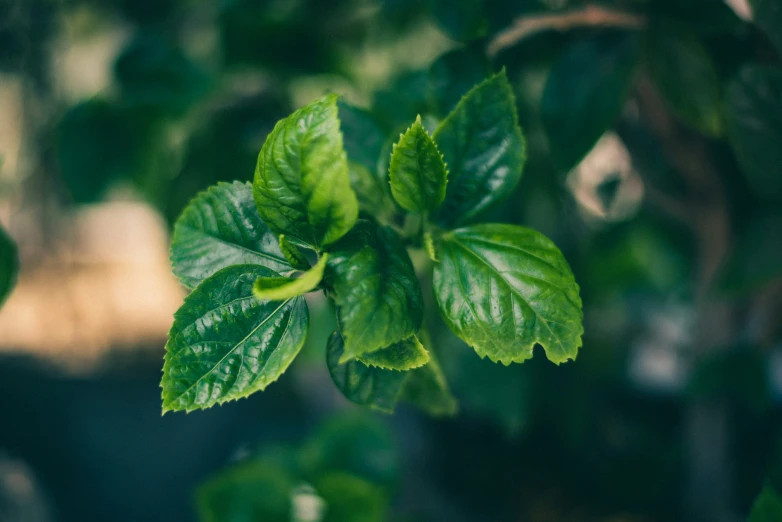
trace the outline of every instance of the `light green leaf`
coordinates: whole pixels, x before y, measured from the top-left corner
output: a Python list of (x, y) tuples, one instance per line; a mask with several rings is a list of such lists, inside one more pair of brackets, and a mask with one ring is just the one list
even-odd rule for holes
[(266, 140), (258, 158), (253, 186), (256, 205), (264, 222), (275, 232), (288, 235), (314, 247), (321, 247), (335, 242), (352, 228), (358, 216), (358, 203), (350, 182), (347, 161), (337, 115), (337, 95), (329, 95), (295, 112), (277, 124)]
[(453, 227), (470, 221), (512, 192), (520, 181), (525, 160), (525, 144), (518, 122), (515, 99), (504, 70), (475, 87), (467, 93), (436, 130), (433, 137), (450, 169), (445, 199), (439, 212), (439, 220), (445, 227)]
[(220, 473), (199, 487), (196, 492), (196, 502), (201, 522), (251, 522), (255, 521), (274, 522), (290, 522), (292, 509), (291, 493), (295, 486), (295, 480), (282, 468), (262, 461), (254, 460), (239, 464)]
[(638, 57), (638, 38), (634, 32), (625, 31), (601, 34), (597, 37), (576, 39), (553, 64), (549, 73), (540, 103), (540, 116), (548, 141), (551, 161), (559, 169), (566, 172), (572, 169), (593, 147), (604, 133), (612, 126), (619, 116), (631, 87)]
[(288, 273), (293, 269), (280, 250), (275, 236), (262, 221), (253, 203), (251, 186), (245, 183), (235, 182), (231, 184), (220, 183), (203, 192), (191, 201), (175, 224), (171, 248), (171, 260), (174, 272), (185, 286), (191, 289), (221, 269), (231, 265), (244, 264), (256, 264), (281, 273)]
[(411, 337), (379, 350), (359, 356), (358, 360), (368, 366), (376, 367), (389, 370), (406, 371), (424, 366), (430, 359), (429, 352), (425, 349), (416, 336)]
[(16, 244), (8, 235), (2, 226), (0, 226), (0, 304), (1, 306), (15, 285), (19, 267), (18, 253)]
[(755, 501), (749, 516), (748, 522), (777, 522), (782, 520), (782, 497), (776, 492), (772, 486), (766, 485)]
[(323, 276), (324, 269), (328, 259), (328, 254), (324, 253), (315, 265), (310, 269), (297, 278), (290, 278), (274, 276), (270, 277), (259, 277), (256, 281), (253, 287), (253, 292), (256, 298), (277, 301), (287, 300), (309, 292), (317, 288)]
[(778, 68), (752, 65), (742, 69), (735, 80), (730, 83), (726, 93), (725, 108), (729, 141), (740, 165), (754, 194), (763, 199), (782, 200), (782, 136), (782, 70)]
[(336, 304), (339, 328), (345, 341), (345, 350), (343, 362), (362, 354), (373, 352), (409, 337), (417, 332), (422, 322), (423, 310), (421, 290), (412, 263), (400, 238), (390, 228), (377, 226), (374, 222), (361, 221), (352, 232), (331, 250), (324, 280)]
[(447, 178), (446, 167), (434, 141), (423, 127), (419, 116), (414, 123), (400, 138), (399, 142), (394, 145), (389, 170), (389, 179), (393, 197), (401, 207), (411, 212), (420, 213), (432, 212), (437, 209), (445, 198)]
[(369, 407), (385, 413), (392, 413), (394, 409), (402, 386), (408, 373), (371, 367), (356, 360), (351, 360), (343, 364), (339, 362), (344, 356), (344, 344), (342, 336), (336, 330), (329, 339), (327, 347), (327, 366), (332, 379), (337, 387), (347, 399), (357, 404)]
[(434, 268), (434, 291), (442, 317), (454, 333), (475, 349), (479, 355), (504, 364), (523, 361), (532, 357), (535, 343), (542, 345), (549, 360), (557, 364), (576, 358), (581, 342), (583, 316), (579, 288), (565, 259), (553, 243), (540, 233), (524, 227), (496, 224), (483, 224), (457, 230), (443, 236), (438, 249), (439, 262)]
[(433, 352), (430, 352), (430, 360), (425, 366), (411, 371), (403, 386), (400, 399), (421, 409), (430, 415), (438, 417), (455, 415), (458, 410), (458, 403), (451, 393), (441, 368)]
[(175, 315), (167, 344), (162, 382), (163, 412), (178, 410), (193, 411), (245, 397), (266, 387), (283, 373), (298, 353), (304, 343), (308, 327), (308, 312), (303, 296), (281, 302), (260, 300), (253, 296), (253, 285), (259, 277), (277, 276), (271, 269), (255, 265), (235, 265), (222, 270), (207, 279), (190, 294)]
[(278, 239), (280, 250), (291, 266), (297, 270), (305, 271), (310, 269), (311, 267), (306, 257), (295, 244), (287, 239), (284, 234), (281, 234)]
[(719, 136), (723, 130), (720, 99), (720, 81), (714, 64), (707, 51), (695, 35), (670, 24), (652, 25), (647, 34), (647, 39), (645, 47), (646, 63), (652, 81), (672, 113), (692, 127), (709, 136)]
[(384, 489), (360, 477), (343, 472), (338, 471), (325, 474), (315, 482), (315, 488), (317, 492), (326, 502), (326, 511), (322, 522), (381, 522), (386, 521), (389, 501), (387, 494)]

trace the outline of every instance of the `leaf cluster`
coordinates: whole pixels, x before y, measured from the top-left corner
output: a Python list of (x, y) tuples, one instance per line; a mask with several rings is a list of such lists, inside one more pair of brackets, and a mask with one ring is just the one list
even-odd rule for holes
[(504, 70), (472, 88), (430, 134), (419, 116), (391, 147), (389, 163), (371, 173), (360, 135), (342, 135), (340, 116), (355, 117), (358, 112), (339, 103), (336, 95), (326, 95), (278, 122), (259, 153), (253, 184), (221, 183), (194, 198), (175, 225), (171, 253), (174, 272), (192, 292), (176, 315), (169, 335), (162, 382), (164, 411), (208, 408), (264, 389), (285, 371), (306, 341), (309, 310), (302, 294), (322, 290), (334, 304), (338, 328), (326, 346), (326, 364), (336, 386), (350, 401), (390, 413), (401, 399), (435, 415), (454, 414), (456, 405), (423, 327), (424, 296), (409, 250), (426, 252), (418, 272), (433, 270), (433, 292), (443, 321), (480, 356), (506, 364), (528, 360), (538, 343), (556, 365), (576, 358), (583, 330), (579, 288), (564, 257), (552, 242), (534, 230), (512, 225), (479, 223), (486, 212), (511, 194), (521, 179), (526, 146), (518, 123), (513, 93)]

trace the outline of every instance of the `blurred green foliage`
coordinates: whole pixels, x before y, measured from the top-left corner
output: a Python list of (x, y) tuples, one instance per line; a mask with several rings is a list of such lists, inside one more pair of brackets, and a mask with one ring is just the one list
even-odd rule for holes
[[(317, 486), (318, 477), (342, 472), (402, 496), (424, 520), (579, 520), (698, 520), (688, 509), (683, 484), (690, 472), (686, 431), (691, 404), (700, 400), (728, 401), (729, 502), (742, 519), (768, 476), (774, 477), (770, 456), (780, 436), (780, 394), (772, 378), (782, 331), (780, 317), (782, 166), (779, 143), (782, 138), (782, 11), (775, 0), (753, 0), (754, 22), (742, 19), (719, 0), (607, 0), (598, 3), (604, 9), (632, 14), (640, 23), (621, 27), (579, 25), (543, 28), (488, 54), (487, 47), (521, 18), (577, 12), (592, 2), (416, 1), (252, 1), (0, 0), (0, 68), (27, 77), (37, 88), (46, 83), (47, 53), (57, 41), (56, 20), (87, 9), (104, 26), (120, 25), (129, 34), (109, 66), (110, 86), (77, 100), (57, 100), (55, 117), (41, 148), (56, 151), (50, 175), (67, 205), (98, 201), (117, 186), (133, 186), (173, 222), (192, 197), (217, 181), (251, 179), (257, 153), (276, 122), (294, 109), (301, 86), (330, 86), (345, 97), (339, 110), (353, 182), (365, 209), (389, 205), (386, 176), (392, 141), (420, 113), (425, 126), (442, 118), (476, 80), (505, 67), (515, 94), (529, 158), (520, 187), (490, 217), (540, 229), (560, 245), (582, 286), (586, 335), (577, 363), (556, 368), (539, 359), (506, 368), (479, 359), (445, 329), (431, 328), (432, 344), (452, 389), (459, 390), (460, 413), (458, 419), (428, 421), (402, 412), (399, 430), (409, 434), (422, 466), (400, 471), (387, 428), (334, 424), (302, 447), (301, 471), (283, 471), (273, 458), (249, 473), (283, 491), (300, 479)], [(712, 356), (694, 356), (698, 335), (693, 324), (703, 297), (724, 300), (734, 322), (728, 340)], [(626, 148), (632, 173), (618, 172), (614, 162), (583, 177), (572, 172), (606, 132), (614, 132)], [(632, 373), (645, 350), (663, 357), (680, 354), (686, 370), (678, 382), (667, 369), (655, 388)], [(399, 59), (422, 53), (435, 42), (408, 40), (433, 24), (451, 48), (422, 68)], [(727, 220), (724, 255), (705, 260), (708, 223)], [(254, 488), (214, 486), (215, 495), (236, 495), (237, 506), (251, 496), (262, 510), (289, 499), (276, 494), (267, 506)], [(628, 199), (633, 183), (640, 183), (642, 195), (623, 216), (605, 210)], [(321, 350), (334, 324), (324, 323), (312, 350)], [(401, 475), (430, 499), (398, 487)], [(389, 59), (393, 45), (408, 46)], [(712, 279), (703, 266), (717, 266)]]

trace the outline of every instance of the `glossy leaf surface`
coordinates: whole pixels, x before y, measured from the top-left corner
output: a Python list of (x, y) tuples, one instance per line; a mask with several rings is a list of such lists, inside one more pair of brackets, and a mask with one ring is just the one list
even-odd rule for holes
[(443, 237), (437, 253), (440, 260), (434, 267), (434, 289), (441, 315), (454, 333), (475, 349), (479, 355), (504, 364), (523, 361), (532, 357), (535, 343), (542, 345), (549, 360), (557, 364), (576, 358), (583, 334), (581, 301), (578, 286), (567, 263), (561, 253), (549, 239), (534, 230), (513, 225), (483, 224), (457, 230)]
[(308, 312), (304, 298), (298, 297), (281, 302), (256, 299), (253, 293), (253, 286), (258, 277), (270, 277), (278, 275), (267, 268), (255, 265), (236, 265), (224, 269), (207, 279), (190, 294), (176, 314), (167, 345), (162, 383), (163, 411), (201, 409), (245, 397), (266, 387), (283, 373), (298, 353), (304, 343), (308, 326)]
[(285, 258), (294, 269), (304, 271), (309, 270), (310, 266), (309, 262), (306, 257), (297, 246), (286, 238), (284, 234), (281, 234), (278, 239), (280, 250)]
[(445, 198), (447, 178), (446, 167), (434, 141), (423, 127), (419, 116), (414, 123), (400, 138), (399, 142), (394, 145), (389, 170), (389, 181), (393, 197), (402, 208), (415, 213), (425, 213), (435, 211)]
[(321, 281), (328, 258), (328, 254), (323, 254), (319, 261), (311, 268), (298, 277), (294, 278), (289, 278), (276, 276), (266, 277), (259, 277), (254, 284), (253, 291), (256, 298), (277, 301), (290, 299), (311, 291), (315, 289)]
[(276, 236), (271, 232), (258, 215), (252, 197), (252, 189), (249, 184), (236, 182), (231, 184), (221, 183), (198, 195), (186, 208), (175, 224), (171, 248), (171, 259), (174, 273), (186, 287), (193, 289), (202, 281), (223, 268), (239, 264), (257, 264), (278, 272), (287, 273), (293, 269), (279, 248)]
[(430, 359), (429, 353), (414, 335), (404, 340), (396, 343), (388, 347), (366, 354), (359, 356), (358, 360), (366, 365), (389, 370), (406, 371), (424, 366)]
[(471, 221), (498, 201), (508, 196), (520, 181), (525, 160), (525, 144), (518, 122), (515, 99), (504, 70), (475, 87), (467, 93), (435, 131), (433, 137), (449, 168), (447, 191), (438, 219), (443, 226), (451, 227)]
[(778, 68), (758, 66), (748, 66), (741, 70), (737, 78), (729, 85), (726, 95), (726, 105), (725, 109), (728, 129), (728, 138), (751, 189), (758, 196), (764, 199), (782, 199), (782, 116), (782, 71)]
[(326, 284), (330, 288), (337, 308), (338, 323), (346, 344), (343, 362), (362, 354), (375, 351), (407, 338), (416, 333), (421, 325), (423, 310), (421, 290), (412, 263), (400, 238), (390, 228), (382, 227), (367, 221), (363, 221), (331, 251), (325, 277)]
[(344, 356), (344, 342), (339, 332), (334, 332), (328, 341), (326, 358), (328, 369), (332, 379), (336, 386), (348, 400), (357, 404), (369, 407), (387, 413), (392, 413), (394, 409), (403, 384), (407, 376), (407, 372), (402, 372), (372, 367), (366, 365), (357, 360), (349, 360), (346, 364), (339, 363)]
[(300, 109), (278, 123), (265, 142), (258, 158), (253, 186), (256, 205), (263, 220), (275, 232), (288, 235), (314, 247), (324, 246), (335, 242), (352, 228), (358, 216), (358, 203), (350, 182), (347, 162), (337, 111), (337, 95), (329, 95)]

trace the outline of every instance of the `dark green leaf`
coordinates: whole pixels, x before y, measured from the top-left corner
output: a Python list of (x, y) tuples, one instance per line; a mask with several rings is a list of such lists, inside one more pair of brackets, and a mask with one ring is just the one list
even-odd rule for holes
[(751, 188), (756, 195), (765, 199), (782, 199), (782, 116), (782, 69), (759, 66), (748, 66), (741, 70), (737, 78), (729, 85), (726, 95), (726, 116), (729, 141)]
[(330, 252), (325, 280), (331, 290), (336, 304), (339, 327), (345, 342), (345, 352), (343, 362), (362, 354), (375, 351), (407, 338), (416, 333), (422, 322), (422, 299), (421, 290), (408, 254), (400, 238), (389, 228), (379, 226), (372, 222), (363, 221)]
[(411, 404), (434, 416), (450, 416), (456, 414), (458, 407), (458, 403), (451, 393), (441, 368), (434, 354), (430, 353), (430, 359), (426, 366), (410, 371), (407, 379), (404, 383), (400, 400)]
[(553, 243), (543, 235), (533, 230), (511, 225), (485, 224), (460, 229), (444, 235), (437, 251), (440, 262), (435, 265), (434, 290), (441, 314), (452, 331), (476, 350), (479, 355), (504, 364), (524, 361), (532, 357), (535, 343), (542, 345), (549, 360), (557, 364), (576, 358), (581, 342), (583, 316), (579, 288), (565, 259)]
[(393, 202), (390, 200), (388, 186), (385, 174), (382, 178), (359, 163), (349, 162), (349, 170), (351, 185), (355, 192), (359, 203), (360, 209), (380, 219), (384, 216), (392, 214), (395, 210)]
[(285, 258), (294, 269), (304, 271), (309, 270), (310, 266), (309, 262), (306, 257), (297, 246), (286, 238), (284, 234), (281, 234), (278, 239), (278, 243), (281, 251)]
[(470, 47), (454, 50), (439, 57), (432, 65), (429, 72), (432, 94), (439, 115), (445, 116), (455, 107), (464, 94), (491, 74), (491, 67), (484, 53), (477, 47)]
[(207, 92), (208, 84), (207, 76), (175, 46), (164, 37), (156, 33), (146, 31), (138, 34), (120, 54), (114, 66), (114, 73), (123, 95), (123, 100), (138, 109), (150, 109), (158, 112), (180, 114)]
[(695, 35), (672, 24), (653, 25), (648, 31), (645, 46), (645, 59), (652, 81), (672, 113), (692, 127), (709, 136), (719, 136), (723, 130), (720, 100), (720, 82), (713, 62), (707, 51)]
[(184, 410), (189, 412), (245, 397), (266, 387), (283, 373), (298, 353), (304, 343), (308, 327), (308, 312), (303, 296), (281, 302), (260, 300), (253, 296), (253, 285), (259, 277), (277, 276), (271, 269), (255, 265), (234, 265), (218, 272), (199, 285), (187, 298), (176, 314), (167, 345), (162, 383), (163, 411)]
[(355, 403), (387, 413), (392, 413), (395, 407), (399, 393), (408, 373), (367, 366), (356, 360), (351, 360), (341, 365), (340, 360), (344, 358), (344, 343), (341, 335), (336, 330), (329, 339), (327, 349), (327, 366), (333, 381), (337, 387), (347, 399)]
[(319, 478), (315, 484), (316, 491), (326, 502), (325, 516), (322, 522), (382, 522), (386, 520), (388, 501), (387, 495), (382, 488), (369, 482), (362, 478), (343, 472), (331, 472)]
[(6, 232), (2, 226), (0, 226), (0, 306), (1, 306), (15, 285), (19, 268), (19, 264), (17, 246), (13, 240)]
[(253, 287), (253, 292), (256, 298), (261, 299), (266, 299), (274, 301), (281, 301), (290, 299), (312, 291), (317, 288), (323, 276), (324, 269), (328, 259), (328, 254), (324, 253), (315, 265), (297, 278), (289, 278), (276, 276), (268, 277), (259, 277), (256, 281)]
[(221, 183), (200, 194), (188, 205), (175, 225), (171, 249), (171, 259), (174, 272), (185, 286), (192, 289), (205, 279), (225, 267), (240, 264), (257, 264), (282, 273), (290, 272), (293, 268), (282, 253), (277, 243), (277, 239), (260, 218), (254, 205), (251, 185), (244, 183), (235, 182), (231, 184)]
[(337, 95), (329, 95), (295, 112), (277, 124), (267, 139), (259, 155), (255, 174), (254, 187), (255, 200), (261, 217), (273, 231), (285, 234), (314, 247), (318, 247), (334, 243), (353, 227), (358, 214), (358, 202), (350, 184), (349, 173), (337, 116)]
[(291, 493), (296, 485), (293, 478), (284, 469), (261, 461), (254, 460), (237, 465), (222, 472), (199, 487), (196, 493), (196, 502), (201, 522), (290, 522), (292, 508), (291, 501)]
[(439, 25), (452, 38), (459, 41), (468, 41), (485, 36), (489, 29), (489, 19), (485, 13), (485, 0), (433, 0), (433, 10)]
[(429, 353), (415, 336), (411, 337), (385, 348), (367, 354), (359, 355), (358, 360), (366, 365), (389, 370), (406, 371), (424, 366), (430, 359)]
[(768, 485), (763, 488), (761, 493), (755, 501), (747, 522), (777, 522), (782, 520), (782, 498), (772, 486)]
[(392, 432), (380, 418), (357, 411), (353, 414), (336, 416), (331, 417), (301, 451), (301, 463), (306, 479), (313, 481), (319, 476), (332, 471), (343, 471), (360, 476), (374, 483), (389, 486), (397, 483), (399, 476), (399, 467), (397, 450), (399, 446), (393, 438)]
[(541, 102), (541, 119), (547, 135), (552, 160), (560, 170), (568, 171), (584, 157), (619, 116), (630, 88), (637, 61), (637, 36), (633, 33), (609, 33), (599, 38), (581, 39), (572, 44), (554, 64), (549, 74)]
[(91, 99), (70, 108), (59, 122), (56, 129), (57, 155), (61, 175), (69, 192), (76, 203), (90, 203), (99, 200), (112, 182), (129, 177), (139, 165), (138, 144), (124, 113), (116, 107), (101, 99)]
[(340, 100), (338, 106), (340, 125), (344, 138), (344, 147), (349, 161), (357, 163), (361, 165), (371, 172), (376, 170), (386, 136), (369, 112), (358, 108)]
[(449, 168), (449, 175), (446, 196), (439, 214), (439, 221), (449, 228), (472, 220), (499, 200), (509, 195), (520, 181), (525, 160), (525, 144), (518, 122), (515, 99), (504, 70), (470, 90), (437, 129), (433, 136)]
[(411, 127), (401, 136), (399, 141), (393, 148), (389, 172), (389, 179), (393, 197), (402, 208), (415, 213), (428, 213), (436, 210), (445, 198), (447, 178), (446, 167), (434, 141), (423, 127), (419, 116)]
[(753, 8), (753, 19), (757, 25), (761, 27), (771, 41), (780, 53), (782, 53), (782, 4), (777, 0), (749, 0)]

